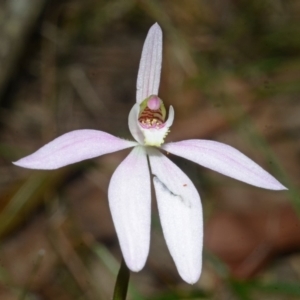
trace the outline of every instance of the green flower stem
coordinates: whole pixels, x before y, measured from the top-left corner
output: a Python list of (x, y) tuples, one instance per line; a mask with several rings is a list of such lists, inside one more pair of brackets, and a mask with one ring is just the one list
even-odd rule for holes
[(119, 272), (117, 278), (115, 287), (114, 291), (113, 300), (126, 300), (126, 298), (128, 286), (130, 276), (130, 272), (123, 258), (122, 260)]

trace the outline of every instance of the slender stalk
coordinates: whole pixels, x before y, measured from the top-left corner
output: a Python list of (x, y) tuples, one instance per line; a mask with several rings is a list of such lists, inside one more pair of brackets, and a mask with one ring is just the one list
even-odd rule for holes
[(119, 272), (117, 277), (116, 284), (114, 290), (113, 300), (126, 300), (126, 298), (130, 274), (129, 270), (123, 258), (122, 259), (122, 260)]

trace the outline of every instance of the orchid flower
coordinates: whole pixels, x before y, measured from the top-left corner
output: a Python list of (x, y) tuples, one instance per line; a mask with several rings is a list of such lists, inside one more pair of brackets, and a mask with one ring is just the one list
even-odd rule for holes
[(206, 140), (188, 140), (163, 144), (174, 119), (174, 110), (171, 105), (167, 114), (163, 101), (158, 96), (162, 59), (162, 31), (158, 24), (154, 24), (149, 31), (143, 47), (138, 73), (137, 84), (136, 102), (130, 111), (128, 121), (130, 132), (136, 141), (128, 141), (97, 130), (77, 130), (64, 134), (42, 147), (34, 153), (15, 162), (15, 165), (32, 169), (56, 169), (70, 164), (128, 148), (133, 147), (129, 155), (122, 161), (113, 174), (109, 184), (108, 195), (110, 209), (122, 252), (126, 263), (129, 269), (136, 272), (142, 269), (148, 256), (150, 239), (151, 187), (151, 177), (154, 185), (160, 219), (166, 243), (180, 275), (186, 282), (193, 284), (199, 279), (202, 266), (203, 228), (202, 209), (199, 195), (194, 185), (184, 172), (179, 169), (172, 161), (158, 150), (163, 150), (189, 160), (225, 175), (258, 187), (273, 190), (282, 190), (287, 189), (273, 177), (259, 166), (240, 152), (230, 146), (218, 142)]

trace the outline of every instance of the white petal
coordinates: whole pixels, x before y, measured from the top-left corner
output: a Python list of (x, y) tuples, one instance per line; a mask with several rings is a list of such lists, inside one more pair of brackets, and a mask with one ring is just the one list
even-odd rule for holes
[(142, 132), (138, 123), (138, 118), (140, 107), (140, 106), (137, 102), (132, 108), (130, 112), (128, 117), (128, 121), (129, 129), (132, 135), (137, 142), (142, 145), (144, 144), (144, 136)]
[(272, 176), (249, 158), (236, 149), (228, 145), (214, 141), (204, 140), (187, 140), (179, 142), (165, 144), (162, 148), (168, 152), (169, 152), (187, 159), (225, 175), (258, 187), (274, 190), (284, 190), (286, 188)]
[(199, 194), (191, 181), (177, 166), (166, 157), (158, 151), (150, 148), (147, 151), (149, 155), (151, 170), (154, 176), (154, 184), (158, 206), (161, 223), (166, 242), (181, 277), (187, 282), (191, 284), (195, 283), (199, 278), (201, 273), (202, 261), (203, 230), (202, 209)]
[(158, 95), (158, 91), (159, 87), (161, 70), (162, 58), (162, 32), (160, 27), (156, 22), (150, 29), (147, 36), (143, 48), (139, 68), (137, 82), (137, 88), (136, 99), (137, 103), (141, 103), (145, 99), (151, 95)]
[(150, 177), (146, 154), (143, 147), (135, 147), (122, 163), (118, 166), (111, 179), (108, 192), (109, 202), (113, 220), (116, 230), (123, 255), (127, 265), (132, 271), (138, 271), (142, 269), (148, 256), (150, 240), (150, 224), (151, 202)]
[(14, 162), (15, 165), (32, 169), (55, 169), (87, 159), (93, 158), (101, 155), (117, 151), (137, 145), (135, 142), (127, 141), (101, 131), (93, 130), (77, 130), (62, 135), (42, 147), (32, 154)]

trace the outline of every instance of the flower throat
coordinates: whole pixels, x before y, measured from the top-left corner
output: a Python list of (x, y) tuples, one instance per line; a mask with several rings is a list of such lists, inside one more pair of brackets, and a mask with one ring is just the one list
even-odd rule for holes
[(162, 127), (165, 121), (166, 115), (166, 111), (164, 105), (162, 101), (159, 97), (155, 95), (151, 95), (151, 96), (147, 98), (141, 103), (140, 107), (140, 111), (139, 115), (138, 120), (141, 126), (145, 128), (157, 128), (157, 129)]

